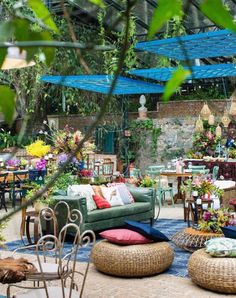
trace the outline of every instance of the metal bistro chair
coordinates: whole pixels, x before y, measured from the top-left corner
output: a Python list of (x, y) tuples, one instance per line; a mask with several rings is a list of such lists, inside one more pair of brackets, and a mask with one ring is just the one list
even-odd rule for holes
[(102, 164), (102, 176), (103, 176), (109, 179), (110, 180), (112, 180), (114, 169), (114, 162), (106, 162)]
[[(48, 207), (41, 210), (40, 213), (40, 223), (41, 235), (45, 234), (45, 221), (47, 225), (52, 223), (54, 228), (46, 228), (46, 231), (50, 229), (53, 234), (43, 235), (36, 245), (27, 246), (31, 249), (35, 248), (36, 250), (38, 262), (33, 264), (37, 268), (38, 272), (29, 274), (27, 277), (27, 281), (32, 281), (34, 285), (33, 289), (37, 283), (39, 291), (35, 292), (31, 290), (26, 296), (20, 295), (19, 297), (67, 297), (82, 297), (85, 282), (90, 262), (87, 263), (86, 270), (82, 273), (75, 270), (75, 265), (73, 262), (73, 266), (69, 266), (69, 262), (77, 260), (71, 260), (71, 254), (75, 253), (75, 258), (78, 251), (79, 247), (84, 247), (95, 244), (95, 234), (90, 230), (83, 232), (80, 236), (80, 224), (82, 223), (83, 219), (81, 212), (76, 209), (70, 210), (68, 204), (63, 201), (60, 201), (55, 205), (54, 210)], [(83, 281), (80, 293), (76, 293), (72, 290), (73, 295), (71, 296), (67, 289), (62, 289), (62, 293), (60, 293), (60, 288), (53, 288), (48, 289), (45, 283), (54, 280), (61, 280), (61, 284), (64, 285), (68, 277), (72, 278), (73, 273), (77, 273), (83, 277)], [(57, 217), (62, 215), (57, 212), (62, 208), (66, 208), (67, 215), (65, 217), (65, 225), (60, 229), (58, 225)], [(71, 248), (65, 241), (68, 235), (73, 235), (74, 239)], [(55, 257), (55, 263), (47, 263), (47, 257), (52, 257), (53, 252)], [(13, 255), (26, 247), (22, 247), (15, 250), (12, 255)], [(63, 291), (65, 291), (66, 296), (62, 296)], [(43, 283), (43, 287), (39, 287), (41, 282)], [(10, 287), (8, 293), (8, 297), (10, 297)], [(60, 262), (63, 267), (62, 271), (60, 267)], [(41, 259), (39, 255), (39, 251), (41, 252)], [(49, 295), (45, 292), (47, 291)]]
[(20, 198), (21, 201), (25, 193), (25, 189), (23, 187), (24, 184), (28, 184), (29, 180), (29, 176), (28, 171), (24, 170), (20, 171), (13, 171), (13, 178), (11, 182), (9, 182), (10, 190), (7, 191), (10, 191), (10, 196), (12, 199), (12, 207), (15, 208), (17, 194), (19, 194)]
[(7, 213), (7, 210), (5, 198), (6, 189), (8, 188), (8, 183), (7, 181), (8, 173), (0, 173), (0, 200), (1, 202), (0, 209), (4, 208)]
[[(41, 237), (36, 245), (36, 250), (37, 262), (35, 266), (38, 271), (28, 275), (27, 280), (30, 280), (34, 282), (33, 287), (15, 284), (7, 287), (7, 296), (8, 298), (12, 297), (10, 291), (12, 287), (16, 287), (30, 290), (23, 293), (18, 293), (13, 297), (18, 298), (41, 298), (47, 297), (51, 298), (55, 297), (60, 298), (82, 297), (83, 292), (88, 270), (88, 266), (83, 274), (78, 271), (76, 267), (79, 249), (85, 241), (87, 245), (90, 240), (89, 234), (94, 240), (96, 235), (91, 231), (87, 231), (87, 235), (80, 235), (80, 229), (75, 223), (69, 223), (62, 228), (58, 237), (50, 234)], [(73, 230), (74, 235), (74, 239), (70, 245), (65, 243), (67, 232)], [(75, 278), (76, 273), (83, 278), (81, 288), (79, 293)], [(55, 264), (51, 263), (45, 263), (45, 259), (49, 255), (55, 254)], [(52, 286), (47, 283), (53, 280), (58, 280), (59, 284), (58, 286)], [(69, 287), (66, 287), (68, 281)]]
[[(166, 179), (160, 174), (165, 170), (165, 166), (161, 165), (157, 165), (159, 166), (149, 166), (147, 170), (144, 172), (148, 175), (153, 179), (155, 179), (157, 182), (157, 188), (156, 190), (157, 198), (159, 202), (159, 203), (161, 207), (164, 203), (166, 193), (169, 193), (171, 199), (172, 205), (173, 207), (174, 205), (174, 201), (173, 197), (174, 197), (173, 193), (173, 189), (172, 187), (168, 185), (168, 179)], [(163, 181), (164, 179), (167, 181)]]
[(219, 172), (219, 166), (214, 166), (212, 172), (212, 179), (213, 181), (217, 180)]
[(136, 168), (132, 168), (131, 170), (130, 168), (130, 178), (132, 178), (132, 177), (137, 179), (141, 179), (142, 178), (142, 174), (140, 169)]

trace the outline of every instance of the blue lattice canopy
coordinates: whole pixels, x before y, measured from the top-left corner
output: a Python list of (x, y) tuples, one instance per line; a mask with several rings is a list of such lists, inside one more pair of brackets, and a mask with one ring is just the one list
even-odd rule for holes
[[(42, 81), (64, 86), (77, 88), (79, 89), (101, 93), (108, 94), (112, 81), (113, 76), (109, 75), (79, 75), (75, 76), (42, 76), (40, 81)], [(114, 90), (113, 91), (113, 95), (137, 94), (150, 93), (163, 93), (164, 87), (160, 85), (146, 82), (140, 80), (136, 80), (120, 76), (119, 76)]]
[(136, 49), (150, 52), (154, 53), (171, 58), (179, 60), (184, 60), (200, 58), (227, 56), (232, 56), (236, 54), (236, 34), (228, 30), (221, 30), (217, 31), (213, 31), (205, 33), (196, 34), (178, 37), (159, 40), (150, 41), (146, 42), (140, 42), (136, 44)]
[[(218, 64), (210, 65), (192, 66), (191, 69), (189, 67), (185, 67), (183, 68), (188, 69), (193, 72), (192, 73), (187, 79), (201, 79), (214, 78), (221, 77), (236, 76), (236, 65), (231, 63), (229, 64)], [(160, 81), (168, 81), (170, 78), (172, 74), (177, 68), (154, 68), (150, 69), (137, 69), (129, 71), (130, 74), (139, 76)]]

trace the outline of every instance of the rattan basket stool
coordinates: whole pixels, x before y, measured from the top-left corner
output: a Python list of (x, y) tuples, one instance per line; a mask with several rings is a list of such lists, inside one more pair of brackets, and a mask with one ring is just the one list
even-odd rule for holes
[(170, 245), (166, 242), (152, 243), (148, 244), (130, 245), (123, 246), (119, 245), (113, 244), (105, 240), (102, 240), (93, 247), (91, 255), (93, 263), (98, 270), (102, 272), (110, 275), (126, 277), (136, 277), (147, 276), (157, 274), (162, 272), (166, 270), (172, 263), (174, 258), (174, 254), (173, 250)]
[(189, 260), (188, 267), (188, 272), (193, 282), (202, 287), (210, 290), (222, 293), (236, 293), (236, 258), (229, 258), (225, 257), (223, 258), (210, 256), (209, 254), (205, 252), (205, 249), (200, 249), (192, 254)]

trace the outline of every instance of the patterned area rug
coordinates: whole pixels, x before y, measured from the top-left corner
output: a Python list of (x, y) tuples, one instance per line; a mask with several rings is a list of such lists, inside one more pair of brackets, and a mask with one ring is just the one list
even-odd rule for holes
[[(181, 277), (187, 277), (187, 266), (188, 260), (191, 254), (190, 253), (179, 248), (171, 242), (170, 243), (174, 250), (175, 254), (174, 260), (172, 266), (164, 273), (168, 274)], [(158, 229), (168, 237), (170, 238), (177, 232), (187, 227), (187, 223), (182, 220), (166, 219), (158, 219), (154, 225), (154, 227)], [(91, 248), (90, 247), (80, 248), (78, 256), (78, 261), (83, 262), (88, 262)], [(10, 242), (6, 243), (7, 250), (12, 251), (19, 247), (23, 246), (22, 240), (17, 240)], [(19, 251), (22, 253), (27, 254), (35, 254), (35, 250), (25, 248)], [(65, 243), (65, 250), (70, 247), (70, 243)], [(100, 242), (100, 239), (96, 240)], [(52, 256), (54, 255), (49, 255)]]

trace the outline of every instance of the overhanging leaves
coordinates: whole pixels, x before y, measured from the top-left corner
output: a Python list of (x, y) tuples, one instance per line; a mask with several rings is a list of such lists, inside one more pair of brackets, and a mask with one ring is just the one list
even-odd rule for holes
[(9, 125), (12, 124), (15, 108), (15, 97), (16, 95), (14, 91), (7, 86), (0, 85), (0, 109), (4, 116), (4, 119)]
[(88, 1), (100, 7), (101, 8), (105, 8), (105, 4), (104, 4), (103, 0), (90, 0)]
[(166, 101), (168, 101), (170, 97), (177, 89), (182, 83), (191, 73), (189, 70), (187, 70), (180, 66), (175, 72), (173, 72), (171, 79), (167, 82), (163, 96), (163, 100)]
[(231, 30), (235, 32), (236, 32), (236, 25), (234, 22), (233, 18), (230, 13), (223, 4), (221, 0), (204, 0), (200, 6), (201, 11), (213, 22), (217, 25)]
[(59, 30), (53, 20), (50, 13), (47, 8), (43, 3), (41, 0), (28, 0), (28, 3), (30, 7), (34, 12), (37, 17), (42, 20), (43, 23), (56, 33), (60, 34)]
[(4, 61), (7, 54), (7, 49), (5, 48), (0, 48), (0, 68), (1, 70), (1, 65), (2, 67)]
[(149, 39), (153, 38), (157, 31), (161, 29), (161, 28), (165, 23), (171, 19), (176, 16), (182, 17), (183, 13), (182, 8), (182, 1), (180, 0), (158, 0), (158, 5), (155, 9), (152, 18), (149, 28), (148, 37)]

